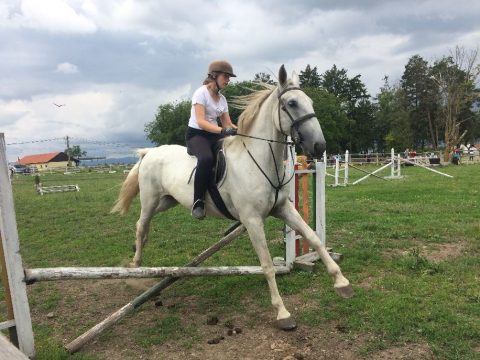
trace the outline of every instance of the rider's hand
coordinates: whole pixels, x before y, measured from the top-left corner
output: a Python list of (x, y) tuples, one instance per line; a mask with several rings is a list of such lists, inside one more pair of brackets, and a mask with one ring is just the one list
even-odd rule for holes
[(237, 134), (237, 129), (235, 128), (222, 128), (221, 133), (222, 135), (227, 136), (233, 136)]

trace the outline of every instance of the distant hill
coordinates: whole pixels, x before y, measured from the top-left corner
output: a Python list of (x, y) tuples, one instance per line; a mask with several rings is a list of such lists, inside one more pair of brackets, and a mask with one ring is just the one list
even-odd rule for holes
[(80, 165), (80, 166), (84, 166), (89, 167), (89, 166), (108, 165), (116, 165), (123, 164), (127, 165), (134, 164), (138, 161), (138, 158), (134, 156), (127, 156), (129, 157), (113, 158), (98, 159), (92, 160), (81, 160)]

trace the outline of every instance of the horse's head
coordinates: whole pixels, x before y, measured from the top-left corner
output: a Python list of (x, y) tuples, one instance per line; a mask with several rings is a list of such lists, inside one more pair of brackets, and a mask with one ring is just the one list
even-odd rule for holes
[(299, 87), (299, 78), (297, 74), (293, 73), (292, 78), (288, 80), (286, 70), (282, 64), (279, 71), (278, 99), (279, 103), (278, 112), (278, 130), (285, 135), (290, 135), (295, 144), (301, 146), (304, 152), (316, 158), (321, 158), (326, 148), (326, 144), (323, 133), (318, 120), (314, 112), (312, 101)]

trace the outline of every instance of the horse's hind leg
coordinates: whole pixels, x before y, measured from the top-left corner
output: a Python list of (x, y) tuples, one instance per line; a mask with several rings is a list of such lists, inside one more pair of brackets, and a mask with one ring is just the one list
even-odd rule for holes
[(323, 245), (315, 232), (308, 226), (297, 211), (290, 202), (287, 201), (284, 205), (275, 209), (275, 213), (273, 215), (281, 219), (290, 227), (301, 234), (308, 242), (311, 247), (316, 250), (320, 258), (326, 267), (328, 273), (334, 278), (334, 288), (339, 295), (345, 298), (353, 297), (353, 290), (348, 280), (344, 277), (338, 264), (331, 258), (326, 249), (324, 243)]
[(177, 203), (175, 199), (168, 195), (164, 195), (157, 201), (155, 201), (151, 198), (142, 199), (141, 213), (136, 225), (135, 254), (132, 261), (129, 265), (131, 267), (138, 267), (141, 265), (143, 256), (143, 248), (147, 241), (150, 228), (151, 219), (156, 213), (164, 211), (176, 205)]

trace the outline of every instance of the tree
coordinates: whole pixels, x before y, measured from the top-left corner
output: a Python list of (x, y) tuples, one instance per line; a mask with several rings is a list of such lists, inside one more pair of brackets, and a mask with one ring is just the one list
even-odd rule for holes
[(418, 55), (415, 55), (409, 59), (401, 80), (401, 86), (406, 99), (406, 105), (410, 120), (409, 125), (412, 131), (413, 137), (413, 142), (415, 147), (423, 147), (428, 138), (434, 150), (438, 149), (438, 139), (439, 129), (437, 105), (438, 103), (438, 94), (431, 78), (431, 69), (427, 61)]
[(361, 80), (361, 76), (357, 75), (352, 78), (347, 77), (347, 70), (343, 69), (338, 69), (334, 64), (332, 69), (326, 71), (321, 77), (321, 88), (336, 96), (345, 112), (348, 119), (347, 133), (348, 139), (344, 145), (351, 151), (366, 151), (372, 147), (374, 136), (373, 132), (374, 116), (374, 106), (370, 100), (370, 96)]
[(144, 129), (148, 139), (157, 145), (170, 144), (185, 144), (185, 134), (188, 124), (188, 120), (190, 116), (191, 105), (190, 101), (185, 100), (183, 101), (160, 105), (154, 120), (146, 124)]
[(440, 97), (440, 113), (441, 119), (444, 129), (444, 140), (445, 144), (444, 161), (449, 161), (451, 152), (464, 138), (468, 130), (466, 121), (472, 119), (477, 119), (476, 115), (471, 110), (474, 103), (479, 100), (479, 95), (478, 91), (475, 87), (480, 74), (480, 66), (477, 62), (478, 49), (468, 52), (463, 48), (457, 46), (455, 50), (451, 55), (436, 62), (432, 68), (432, 72), (431, 77), (437, 86)]
[(276, 83), (271, 79), (271, 76), (272, 75), (261, 72), (260, 73), (256, 73), (254, 76), (254, 82), (260, 82), (270, 84), (274, 85), (272, 84)]
[[(154, 120), (146, 124), (144, 130), (148, 139), (157, 145), (170, 144), (176, 144), (185, 145), (185, 136), (191, 111), (191, 100), (183, 100), (183, 101), (164, 104), (159, 106), (157, 113)], [(235, 96), (245, 95), (258, 88), (258, 85), (251, 81), (246, 81), (242, 82), (236, 82), (231, 84), (221, 91), (229, 103), (229, 113), (233, 122), (236, 123), (242, 110), (235, 108), (232, 104)]]
[(306, 88), (305, 92), (312, 100), (315, 113), (319, 121), (327, 143), (327, 151), (330, 153), (338, 153), (343, 151), (347, 148), (347, 144), (349, 139), (348, 130), (349, 121), (345, 112), (342, 108), (340, 100), (335, 95), (331, 94), (324, 90), (319, 88)]
[(318, 73), (316, 65), (313, 69), (312, 69), (309, 64), (308, 64), (305, 69), (306, 70), (300, 71), (299, 77), (300, 81), (300, 86), (303, 88), (319, 88), (321, 84), (321, 79)]
[(393, 86), (389, 84), (388, 77), (385, 77), (385, 82), (378, 95), (377, 94), (374, 134), (375, 132), (375, 141), (379, 149), (384, 149), (395, 148), (400, 149), (411, 148), (413, 144), (413, 132), (409, 124), (409, 115), (405, 101), (406, 97), (403, 88), (398, 84)]
[(87, 152), (82, 150), (80, 146), (78, 145), (73, 145), (73, 147), (65, 149), (65, 151), (64, 151), (69, 157), (70, 158), (80, 158), (86, 156)]

